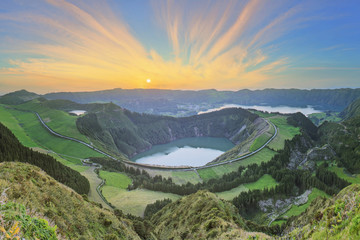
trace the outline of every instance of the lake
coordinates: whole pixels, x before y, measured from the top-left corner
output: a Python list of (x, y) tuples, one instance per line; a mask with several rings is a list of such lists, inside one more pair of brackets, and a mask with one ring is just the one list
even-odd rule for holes
[(84, 110), (73, 110), (68, 113), (71, 113), (76, 114), (78, 116), (82, 115), (87, 112)]
[(234, 108), (234, 107), (246, 109), (255, 109), (261, 111), (273, 112), (277, 112), (285, 114), (300, 112), (304, 114), (306, 116), (310, 115), (309, 114), (322, 112), (323, 111), (315, 110), (314, 108), (310, 106), (304, 107), (298, 107), (280, 106), (272, 107), (274, 106), (269, 106), (253, 105), (249, 106), (249, 105), (228, 104), (225, 104), (222, 106), (217, 108), (213, 108), (208, 110), (199, 112), (198, 114), (201, 114), (216, 111), (227, 108)]
[(213, 160), (234, 146), (232, 142), (225, 138), (201, 137), (195, 137), (193, 138), (185, 138), (174, 141), (167, 144), (158, 145), (154, 145), (151, 149), (147, 151), (134, 156), (131, 160), (139, 163), (159, 165), (172, 166), (202, 166)]

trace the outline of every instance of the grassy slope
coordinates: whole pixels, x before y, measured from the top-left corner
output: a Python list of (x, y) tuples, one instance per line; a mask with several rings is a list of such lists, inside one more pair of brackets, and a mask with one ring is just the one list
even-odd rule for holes
[(57, 225), (59, 233), (68, 239), (77, 239), (82, 236), (86, 239), (104, 239), (107, 234), (116, 234), (131, 239), (139, 239), (137, 235), (131, 228), (132, 223), (124, 218), (117, 219), (109, 210), (101, 209), (95, 205), (86, 201), (78, 194), (69, 188), (57, 182), (38, 168), (28, 164), (7, 162), (8, 163), (0, 163), (0, 192), (4, 192), (4, 189), (9, 188), (6, 192), (10, 200), (23, 204), (38, 215), (48, 218), (52, 223)]
[(101, 178), (106, 180), (106, 186), (110, 186), (123, 189), (126, 189), (132, 182), (131, 178), (130, 178), (125, 174), (117, 172), (99, 171), (101, 172), (99, 174)]
[(239, 186), (228, 191), (227, 191), (216, 193), (216, 195), (222, 199), (227, 200), (231, 200), (242, 192), (252, 190), (259, 189), (261, 190), (265, 188), (270, 188), (274, 187), (278, 184), (277, 183), (270, 175), (266, 174), (265, 175), (261, 177), (258, 181), (251, 183), (246, 184), (242, 184)]
[(139, 216), (143, 216), (145, 208), (148, 204), (153, 203), (157, 200), (161, 200), (165, 198), (169, 198), (173, 200), (173, 201), (179, 199), (180, 197), (179, 195), (167, 193), (152, 191), (144, 189), (137, 189), (132, 191), (128, 191), (128, 190), (110, 186), (105, 186), (102, 188), (102, 192), (105, 198), (113, 205), (117, 208), (121, 210), (125, 213), (130, 213)]
[(287, 217), (295, 216), (299, 215), (307, 209), (313, 200), (320, 196), (322, 197), (329, 198), (330, 196), (324, 192), (316, 188), (313, 188), (311, 193), (308, 197), (308, 201), (304, 204), (299, 206), (294, 205), (285, 213), (281, 216), (280, 217), (288, 216)]
[(15, 110), (11, 110), (7, 109), (7, 112), (11, 114), (15, 118), (16, 118), (19, 124), (22, 128), (26, 135), (27, 135), (39, 146), (46, 149), (49, 149), (57, 153), (64, 154), (75, 157), (80, 158), (87, 158), (91, 156), (102, 156), (102, 155), (79, 143), (59, 138), (52, 135), (44, 128), (33, 113), (23, 112)]
[(206, 181), (213, 178), (218, 178), (227, 173), (237, 170), (239, 166), (247, 166), (254, 163), (259, 164), (262, 162), (266, 162), (271, 160), (271, 159), (276, 153), (268, 148), (264, 148), (259, 152), (254, 155), (247, 158), (243, 160), (232, 163), (227, 164), (210, 168), (202, 169), (198, 170), (198, 172), (201, 177), (204, 181)]
[(81, 172), (82, 175), (86, 177), (89, 181), (90, 185), (90, 190), (88, 194), (88, 196), (89, 200), (102, 204), (103, 207), (109, 209), (111, 208), (104, 202), (104, 201), (97, 192), (96, 189), (101, 183), (102, 181), (94, 171), (94, 167), (90, 167), (85, 171)]
[(42, 106), (40, 102), (36, 99), (29, 102), (16, 106), (16, 108), (21, 109), (35, 111), (39, 113), (42, 118), (51, 129), (63, 135), (76, 138), (85, 142), (90, 142), (87, 138), (79, 132), (76, 125), (76, 121), (79, 116), (73, 116), (63, 111), (52, 109), (48, 107)]
[(327, 121), (334, 122), (338, 122), (342, 120), (339, 116), (339, 113), (333, 113), (335, 112), (329, 113), (322, 112), (320, 113), (313, 113), (308, 116), (308, 117), (314, 124), (318, 126), (322, 124), (323, 122)]
[(268, 146), (274, 150), (278, 150), (283, 149), (285, 141), (286, 140), (292, 139), (295, 135), (300, 134), (300, 129), (296, 127), (292, 126), (287, 123), (287, 117), (285, 116), (275, 115), (277, 116), (272, 116), (268, 118), (267, 119), (271, 121), (278, 129), (278, 133), (276, 137), (270, 142)]
[(106, 184), (102, 188), (102, 192), (105, 198), (112, 204), (119, 209), (126, 213), (130, 213), (139, 216), (143, 216), (147, 204), (153, 203), (157, 200), (161, 200), (165, 198), (169, 198), (173, 200), (177, 200), (180, 196), (173, 194), (154, 191), (147, 190), (143, 189), (138, 189), (131, 191), (127, 191), (127, 186), (132, 182), (130, 178), (126, 175), (118, 172), (114, 172), (100, 171), (100, 177), (106, 180)]
[(249, 150), (251, 152), (256, 150), (265, 144), (273, 135), (275, 131), (272, 125), (271, 125), (269, 130), (265, 132), (257, 138), (255, 140), (250, 147)]
[(360, 184), (353, 184), (344, 189), (334, 198), (326, 200), (322, 199), (316, 199), (305, 212), (296, 219), (294, 221), (295, 228), (288, 228), (288, 233), (284, 237), (284, 239), (309, 239), (319, 240), (324, 239), (360, 239), (360, 199), (359, 195), (360, 191)]
[(10, 113), (8, 109), (6, 109), (4, 105), (0, 105), (0, 122), (10, 129), (17, 138), (24, 146), (29, 147), (38, 147), (38, 146), (24, 131), (20, 125), (17, 119)]
[(262, 239), (268, 238), (269, 237), (262, 233), (251, 233), (246, 231), (246, 226), (234, 206), (221, 200), (212, 193), (204, 191), (200, 191), (185, 197), (184, 197), (177, 201), (167, 205), (160, 211), (154, 215), (151, 219), (155, 226), (154, 233), (158, 235), (159, 239), (252, 239), (256, 236)]
[(334, 166), (330, 167), (329, 166), (329, 170), (336, 173), (340, 178), (344, 179), (349, 182), (352, 183), (360, 184), (360, 174), (355, 175), (357, 176), (352, 176), (347, 174), (344, 172), (344, 168), (341, 168)]

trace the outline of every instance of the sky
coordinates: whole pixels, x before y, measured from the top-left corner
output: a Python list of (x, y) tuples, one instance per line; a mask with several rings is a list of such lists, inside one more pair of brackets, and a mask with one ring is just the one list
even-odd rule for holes
[(0, 93), (23, 89), (40, 93), (63, 91), (90, 91), (116, 88), (203, 89), (234, 90), (244, 89), (285, 88), (299, 88), (303, 89), (326, 88), (360, 87), (360, 2), (344, 0), (289, 1), (285, 0), (223, 0), (219, 1), (191, 0), (117, 0), (100, 1), (96, 0), (0, 0)]

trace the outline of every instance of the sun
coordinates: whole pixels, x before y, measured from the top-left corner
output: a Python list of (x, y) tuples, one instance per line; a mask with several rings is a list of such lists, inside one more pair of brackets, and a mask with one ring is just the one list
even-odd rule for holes
[(146, 81), (147, 83), (151, 83), (151, 79), (147, 79)]

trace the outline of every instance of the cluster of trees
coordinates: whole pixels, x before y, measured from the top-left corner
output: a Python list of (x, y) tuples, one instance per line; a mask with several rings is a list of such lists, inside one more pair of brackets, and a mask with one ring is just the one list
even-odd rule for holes
[(360, 146), (358, 137), (360, 134), (360, 116), (357, 116), (345, 121), (341, 124), (326, 122), (320, 126), (319, 130), (320, 134), (320, 141), (323, 143), (330, 143), (331, 147), (336, 151), (337, 156), (336, 160), (339, 167), (345, 167), (350, 173), (355, 174), (360, 173)]
[(168, 204), (172, 202), (172, 200), (167, 198), (162, 200), (157, 200), (155, 203), (149, 204), (146, 206), (144, 213), (144, 217), (148, 219), (150, 219), (152, 215), (153, 215), (159, 211)]
[(0, 162), (4, 162), (15, 161), (28, 163), (37, 166), (43, 170), (48, 174), (58, 181), (70, 187), (80, 194), (88, 194), (90, 187), (89, 181), (83, 176), (78, 172), (62, 164), (52, 157), (35, 151), (22, 145), (9, 129), (0, 123)]
[(312, 187), (316, 187), (326, 192), (331, 195), (336, 193), (341, 189), (349, 184), (349, 183), (341, 179), (335, 174), (322, 167), (317, 170), (316, 176), (312, 176), (309, 171), (301, 170), (291, 170), (287, 169), (291, 153), (295, 149), (303, 152), (308, 149), (303, 145), (312, 140), (305, 134), (295, 136), (292, 140), (287, 140), (283, 149), (268, 162), (259, 165), (253, 164), (246, 167), (239, 166), (238, 170), (224, 175), (218, 179), (212, 179), (206, 182), (195, 184), (189, 183), (181, 185), (175, 184), (171, 178), (164, 178), (160, 176), (151, 177), (146, 171), (124, 166), (124, 165), (111, 159), (93, 158), (93, 161), (101, 164), (105, 167), (111, 170), (123, 171), (129, 174), (133, 180), (133, 184), (129, 186), (129, 190), (135, 189), (141, 187), (151, 190), (177, 194), (182, 196), (191, 194), (203, 189), (206, 189), (212, 192), (217, 192), (226, 191), (246, 183), (255, 182), (265, 174), (271, 175), (279, 184), (277, 187), (253, 193), (250, 191), (248, 197), (246, 193), (242, 193), (235, 205), (241, 207), (244, 201), (255, 202), (259, 200), (257, 195), (263, 199), (276, 194), (289, 195), (294, 194), (294, 185), (301, 192)]
[(292, 114), (287, 118), (287, 122), (292, 125), (296, 127), (300, 127), (302, 131), (304, 131), (314, 140), (316, 140), (318, 137), (317, 131), (318, 131), (317, 127), (313, 124), (313, 122), (304, 115), (302, 113), (298, 112), (299, 113)]

